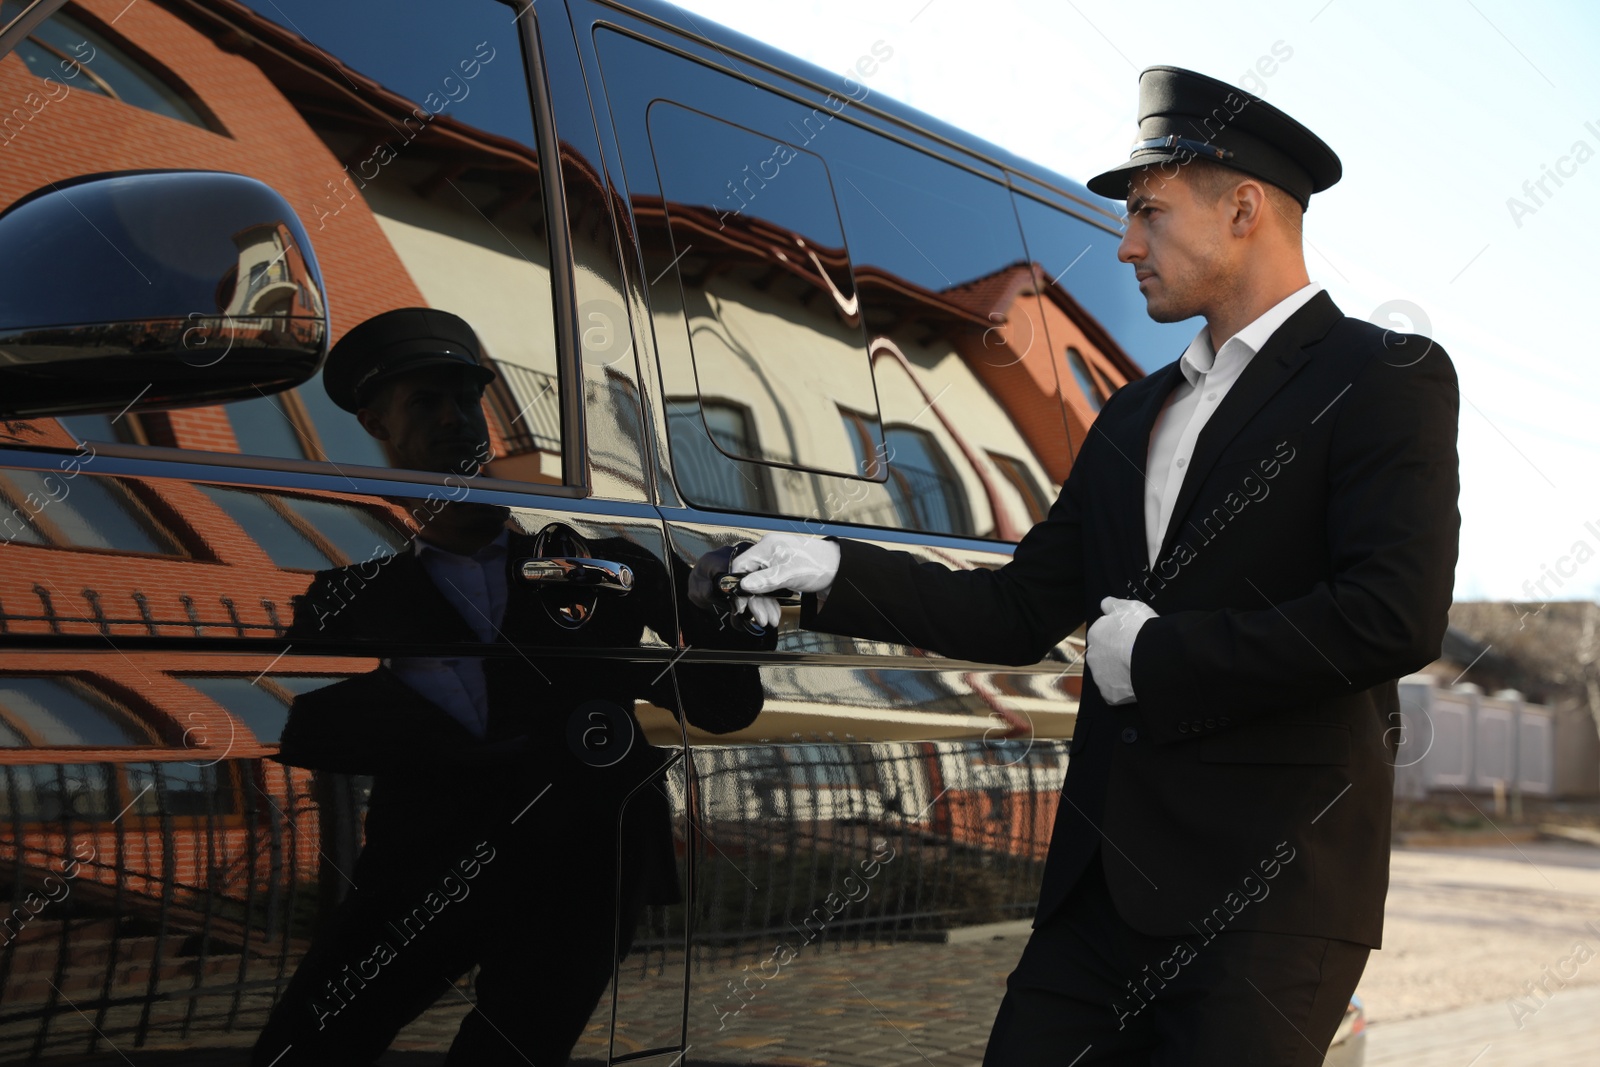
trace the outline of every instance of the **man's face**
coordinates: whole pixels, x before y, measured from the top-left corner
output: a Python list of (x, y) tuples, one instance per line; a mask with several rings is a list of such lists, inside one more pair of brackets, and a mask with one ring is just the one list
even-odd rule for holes
[(464, 369), (438, 365), (395, 377), (370, 405), (361, 409), (357, 416), (368, 433), (387, 444), (396, 465), (410, 469), (459, 474), (476, 474), (480, 459), (488, 455), (488, 427), (482, 404), (484, 386)]
[(1132, 264), (1151, 319), (1160, 322), (1176, 322), (1208, 311), (1228, 291), (1238, 273), (1233, 257), (1239, 244), (1229, 238), (1233, 198), (1224, 194), (1213, 206), (1197, 200), (1187, 180), (1186, 168), (1174, 163), (1152, 165), (1134, 174), (1127, 201), (1128, 216), (1125, 235), (1118, 249), (1118, 259)]

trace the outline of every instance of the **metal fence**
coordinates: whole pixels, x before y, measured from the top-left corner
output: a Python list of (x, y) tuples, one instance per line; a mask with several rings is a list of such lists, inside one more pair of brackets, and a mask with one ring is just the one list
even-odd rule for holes
[(10, 875), (0, 882), (0, 1000), (0, 1060), (32, 1059), (64, 1048), (55, 1030), (67, 1022), (74, 1037), (84, 1033), (80, 1051), (144, 1045), (155, 1035), (182, 1041), (202, 1033), (234, 1030), (252, 1000), (269, 1002), (305, 949), (318, 909), (319, 827), (307, 777), (268, 761), (232, 760), (212, 764), (137, 762), (0, 766), (0, 859)]
[(1400, 719), (1390, 730), (1391, 740), (1397, 744), (1395, 789), (1398, 796), (1419, 799), (1434, 791), (1490, 792), (1499, 789), (1535, 796), (1550, 796), (1556, 793), (1555, 768), (1556, 722), (1551, 708), (1526, 703), (1514, 692), (1485, 696), (1471, 683), (1442, 689), (1428, 676), (1411, 676), (1400, 683)]
[[(321, 920), (341, 898), (358, 848), (367, 781), (289, 769), (270, 761), (236, 759), (207, 764), (167, 762), (69, 763), (0, 766), (0, 859), (8, 873), (0, 885), (0, 1061), (34, 1061), (46, 1054), (107, 1052), (159, 1044), (243, 1044), (262, 1023)], [(668, 778), (682, 855), (695, 848), (695, 908), (690, 966), (714, 971), (796, 930), (818, 951), (928, 938), (946, 927), (1031, 916), (1064, 765), (1064, 742), (974, 742), (745, 745), (694, 750), (692, 793), (684, 760)], [(651, 908), (623, 971), (643, 975), (684, 964), (685, 905)]]

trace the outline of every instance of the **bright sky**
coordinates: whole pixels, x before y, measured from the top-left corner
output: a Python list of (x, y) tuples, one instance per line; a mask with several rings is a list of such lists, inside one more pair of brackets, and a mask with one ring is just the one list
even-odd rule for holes
[[(1126, 157), (1136, 131), (1137, 73), (1147, 65), (1174, 63), (1239, 85), (1263, 56), (1275, 59), (1251, 90), (1305, 123), (1340, 153), (1344, 180), (1314, 198), (1306, 218), (1306, 266), (1347, 314), (1381, 322), (1380, 307), (1397, 300), (1416, 308), (1416, 323), (1391, 318), (1385, 325), (1427, 333), (1450, 352), (1461, 381), (1462, 534), (1456, 598), (1542, 601), (1600, 597), (1600, 348), (1593, 323), (1600, 299), (1593, 244), (1600, 234), (1600, 4), (1562, 0), (1234, 0), (1226, 5), (1154, 0), (804, 0), (684, 0), (693, 19), (715, 21), (842, 73), (881, 39), (895, 51), (868, 85), (1079, 181)], [(1532, 209), (1513, 216), (1510, 197)]]

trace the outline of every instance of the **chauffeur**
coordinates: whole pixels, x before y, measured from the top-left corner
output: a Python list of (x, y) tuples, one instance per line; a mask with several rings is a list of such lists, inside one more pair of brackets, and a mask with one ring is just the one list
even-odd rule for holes
[[(1119, 250), (1158, 322), (1204, 315), (1206, 323), (1179, 358), (1116, 392), (1103, 407), (1055, 504), (1001, 569), (956, 571), (863, 542), (772, 534), (734, 561), (744, 592), (801, 591), (803, 627), (913, 644), (959, 659), (1025, 665), (1087, 621), (1086, 682), (1033, 930), (994, 1023), (985, 1063), (994, 1067), (1082, 1064), (1320, 1064), (1372, 948), (1380, 945), (1387, 876), (1398, 678), (1435, 659), (1446, 627), (1458, 541), (1457, 383), (1443, 348), (1345, 316), (1305, 269), (1300, 228), (1310, 197), (1340, 179), (1341, 161), (1321, 139), (1282, 111), (1220, 80), (1160, 65), (1140, 73), (1140, 134), (1128, 161), (1088, 181), (1092, 192), (1127, 200), (1127, 228)], [(759, 621), (777, 622), (777, 601), (755, 594), (747, 607)]]

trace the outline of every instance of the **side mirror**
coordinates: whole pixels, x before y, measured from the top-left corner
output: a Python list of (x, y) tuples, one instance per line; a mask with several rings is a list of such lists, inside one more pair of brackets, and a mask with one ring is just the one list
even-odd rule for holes
[(246, 176), (218, 172), (164, 171), (92, 176), (39, 189), (0, 214), (0, 417), (21, 418), (205, 405), (280, 391), (310, 379), (326, 354), (328, 331), (325, 292), (308, 237), (290, 205), (272, 187)]

